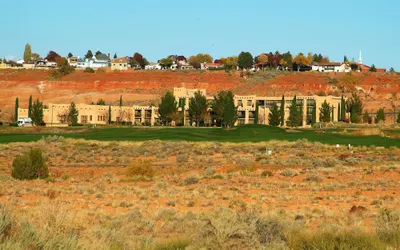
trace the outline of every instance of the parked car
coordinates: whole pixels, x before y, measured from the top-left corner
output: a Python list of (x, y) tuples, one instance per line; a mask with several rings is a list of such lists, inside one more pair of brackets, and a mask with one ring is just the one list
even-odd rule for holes
[(21, 118), (17, 120), (17, 123), (18, 127), (23, 127), (27, 125), (31, 126), (32, 124), (32, 119), (30, 118)]

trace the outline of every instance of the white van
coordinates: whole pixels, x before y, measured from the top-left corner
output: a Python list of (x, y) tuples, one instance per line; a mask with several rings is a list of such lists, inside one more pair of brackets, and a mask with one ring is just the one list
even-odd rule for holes
[(32, 125), (32, 119), (30, 118), (20, 118), (19, 120), (18, 118), (17, 124), (19, 127), (30, 126)]

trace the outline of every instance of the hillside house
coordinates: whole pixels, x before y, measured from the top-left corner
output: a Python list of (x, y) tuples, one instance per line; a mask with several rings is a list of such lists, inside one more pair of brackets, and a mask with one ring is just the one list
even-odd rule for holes
[(345, 63), (335, 62), (331, 62), (329, 63), (313, 63), (312, 66), (312, 71), (325, 72), (349, 72), (351, 71), (351, 67), (347, 64)]
[(128, 58), (126, 57), (120, 57), (122, 58), (117, 58), (112, 60), (111, 65), (111, 70), (128, 70)]
[(96, 56), (91, 57), (93, 58), (80, 59), (78, 60), (76, 68), (92, 68), (96, 69), (110, 66), (110, 61), (108, 56), (104, 54), (100, 54)]

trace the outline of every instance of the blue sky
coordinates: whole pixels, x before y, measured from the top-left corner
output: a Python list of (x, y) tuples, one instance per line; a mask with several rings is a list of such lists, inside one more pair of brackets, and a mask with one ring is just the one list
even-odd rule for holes
[(43, 0), (4, 0), (2, 4), (2, 22), (0, 42), (0, 57), (21, 59), (25, 44), (30, 43), (33, 51), (45, 56), (50, 49), (66, 56), (70, 51), (76, 56), (84, 56), (88, 49), (112, 53), (116, 52), (118, 56), (131, 55), (135, 52), (140, 52), (151, 62), (172, 54), (182, 54), (188, 56), (199, 53), (209, 53), (215, 58), (239, 54), (242, 51), (250, 51), (254, 56), (263, 52), (276, 51), (284, 52), (290, 51), (294, 54), (312, 52), (329, 56), (331, 60), (342, 61), (345, 54), (350, 59), (357, 59), (361, 48), (363, 56), (363, 63), (400, 70), (399, 53), (400, 35), (400, 1), (396, 0), (377, 1), (373, 0), (300, 1), (296, 0), (277, 1), (259, 0), (247, 1), (229, 0), (121, 0), (117, 1), (101, 0), (73, 0), (65, 1)]

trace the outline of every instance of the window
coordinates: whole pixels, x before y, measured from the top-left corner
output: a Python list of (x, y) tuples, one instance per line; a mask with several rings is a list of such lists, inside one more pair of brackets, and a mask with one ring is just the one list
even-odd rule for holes
[(90, 121), (92, 121), (92, 115), (90, 115)]
[(119, 66), (122, 66), (122, 64), (119, 64)]
[(238, 100), (238, 105), (239, 107), (243, 107), (243, 105), (242, 100)]
[(247, 101), (247, 106), (251, 106), (252, 105), (252, 101), (250, 100)]

